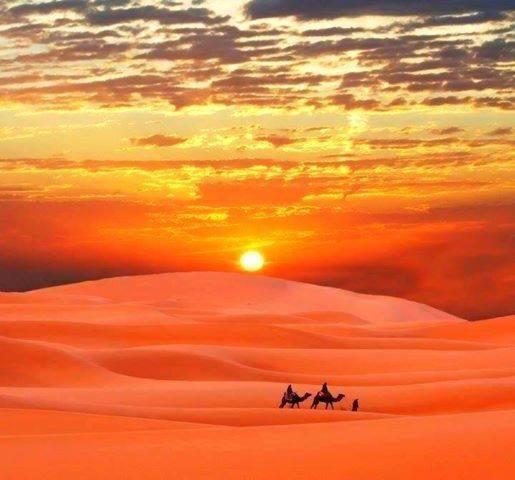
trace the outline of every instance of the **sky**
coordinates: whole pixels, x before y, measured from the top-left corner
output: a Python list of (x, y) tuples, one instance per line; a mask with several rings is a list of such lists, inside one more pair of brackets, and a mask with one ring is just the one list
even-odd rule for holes
[(16, 291), (113, 275), (196, 270), (238, 271), (237, 257), (247, 249), (259, 249), (268, 260), (264, 274), (369, 293), (398, 296), (429, 304), (470, 319), (505, 315), (515, 311), (515, 222), (513, 29), (515, 0), (322, 0), (165, 0), (4, 0), (0, 5), (0, 290)]

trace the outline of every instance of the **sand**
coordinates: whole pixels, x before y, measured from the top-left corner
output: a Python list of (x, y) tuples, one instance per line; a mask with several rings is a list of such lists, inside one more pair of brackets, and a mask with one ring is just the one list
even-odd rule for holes
[[(8, 479), (134, 479), (203, 478), (226, 479), (315, 478), (326, 477), (362, 479), (514, 479), (515, 473), (515, 316), (471, 323), (424, 305), (396, 298), (367, 295), (253, 275), (222, 273), (180, 273), (108, 279), (29, 292), (0, 294), (0, 477)], [(316, 392), (326, 380), (334, 394), (346, 394), (333, 410), (310, 410), (310, 398), (295, 410), (277, 408), (285, 386), (291, 382), (299, 393)], [(360, 398), (361, 411), (349, 411), (354, 398)]]

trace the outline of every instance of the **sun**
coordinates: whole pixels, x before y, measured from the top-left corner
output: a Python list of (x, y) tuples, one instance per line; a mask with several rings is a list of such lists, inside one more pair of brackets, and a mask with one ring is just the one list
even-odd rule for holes
[(251, 272), (255, 272), (260, 270), (263, 268), (265, 261), (263, 255), (257, 251), (246, 251), (240, 258), (240, 264), (242, 268), (246, 271)]

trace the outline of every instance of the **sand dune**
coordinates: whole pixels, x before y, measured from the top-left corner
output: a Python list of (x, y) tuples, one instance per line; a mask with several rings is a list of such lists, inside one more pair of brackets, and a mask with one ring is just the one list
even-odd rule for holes
[(71, 295), (87, 299), (91, 298), (119, 303), (129, 302), (134, 303), (151, 304), (157, 307), (168, 307), (234, 314), (247, 313), (291, 314), (295, 313), (328, 311), (343, 312), (367, 321), (377, 322), (400, 321), (444, 321), (459, 320), (453, 316), (424, 305), (396, 298), (365, 295), (342, 290), (258, 276), (248, 277), (244, 280), (242, 274), (208, 272), (204, 273), (183, 273), (126, 277), (114, 279), (108, 279), (40, 290), (32, 294), (36, 299), (45, 298), (47, 294), (53, 297)]
[[(515, 473), (513, 438), (515, 431), (515, 320), (513, 316), (471, 323), (424, 305), (395, 298), (374, 296), (251, 275), (211, 273), (181, 273), (100, 280), (18, 294), (0, 294), (0, 452), (2, 456), (2, 478), (112, 479), (117, 478), (319, 478), (321, 465), (338, 478), (383, 479), (511, 478)], [(310, 410), (310, 398), (297, 410), (276, 408), (286, 385), (291, 382), (300, 393), (316, 391), (327, 380), (334, 394), (346, 394), (334, 411)], [(350, 412), (352, 399), (360, 398), (361, 412)]]

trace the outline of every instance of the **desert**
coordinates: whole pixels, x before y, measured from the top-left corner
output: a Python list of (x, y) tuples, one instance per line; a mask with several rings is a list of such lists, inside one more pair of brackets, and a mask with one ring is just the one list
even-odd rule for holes
[[(315, 478), (324, 475), (364, 479), (433, 479), (480, 478), (509, 479), (515, 472), (513, 463), (515, 424), (515, 324), (513, 316), (473, 322), (407, 300), (361, 294), (251, 274), (195, 272), (113, 278), (20, 293), (5, 293), (0, 296), (0, 447), (3, 479), (50, 479), (273, 478)], [(299, 408), (277, 408), (288, 383), (300, 394), (314, 393), (327, 381), (333, 394), (345, 394), (343, 400), (334, 404), (334, 409), (310, 409), (312, 397), (301, 403)], [(351, 411), (352, 400), (359, 399), (359, 412)]]

